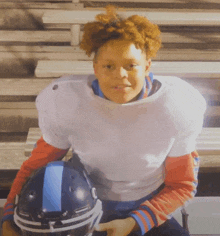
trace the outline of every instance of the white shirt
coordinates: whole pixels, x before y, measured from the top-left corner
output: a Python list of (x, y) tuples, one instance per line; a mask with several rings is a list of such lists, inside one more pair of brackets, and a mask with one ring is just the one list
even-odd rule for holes
[(160, 186), (164, 180), (164, 162), (167, 156), (175, 157), (187, 154), (195, 150), (196, 139), (199, 133), (201, 132), (206, 104), (204, 99), (198, 91), (186, 82), (176, 77), (160, 76), (154, 76), (154, 79), (160, 81), (162, 85), (158, 91), (151, 96), (141, 100), (124, 104), (118, 104), (95, 95), (91, 87), (91, 81), (95, 79), (94, 75), (87, 76), (83, 75), (71, 75), (56, 80), (52, 83), (39, 94), (36, 101), (36, 105), (39, 113), (39, 124), (45, 141), (55, 147), (62, 149), (67, 149), (72, 147), (76, 153), (80, 156), (81, 160), (93, 181), (98, 193), (99, 197), (104, 200), (128, 201), (137, 200), (149, 194)]

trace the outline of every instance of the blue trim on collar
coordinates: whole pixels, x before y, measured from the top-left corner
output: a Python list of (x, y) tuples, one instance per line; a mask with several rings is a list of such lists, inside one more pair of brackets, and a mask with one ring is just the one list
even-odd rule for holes
[(153, 85), (153, 73), (151, 71), (149, 74), (149, 77)]
[(101, 97), (104, 98), (104, 95), (101, 90), (98, 82), (98, 79), (94, 80), (92, 83), (92, 87), (93, 91), (95, 94), (96, 95)]

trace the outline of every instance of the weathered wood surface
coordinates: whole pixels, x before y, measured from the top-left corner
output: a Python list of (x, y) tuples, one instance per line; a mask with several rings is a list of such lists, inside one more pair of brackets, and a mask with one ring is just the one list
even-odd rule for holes
[(5, 109), (3, 110), (10, 109), (35, 109), (35, 103), (33, 102), (0, 102), (0, 109)]
[(32, 127), (38, 127), (38, 116), (36, 108), (34, 110), (33, 108), (27, 109), (23, 109), (25, 108), (19, 109), (0, 109), (0, 121), (1, 119), (0, 126), (0, 132), (28, 132), (29, 128)]
[[(0, 142), (0, 162), (1, 164), (0, 171), (4, 169), (9, 169), (7, 170), (14, 169), (19, 169), (21, 165), (27, 158), (24, 154), (25, 144), (26, 143), (15, 142), (11, 143), (13, 142), (4, 143)], [(1, 179), (1, 185), (3, 184)]]
[(5, 142), (0, 142), (0, 164), (1, 162), (0, 169), (0, 189), (9, 189), (11, 186), (18, 170), (19, 170), (23, 162), (28, 159), (24, 154), (25, 142), (9, 142), (3, 143)]
[[(44, 42), (51, 43), (56, 42), (62, 43), (66, 43), (71, 41), (71, 35), (70, 30), (42, 30), (38, 31), (30, 30), (27, 31), (23, 30), (1, 30), (0, 38), (0, 42), (3, 43), (15, 42), (18, 43), (22, 42), (29, 43), (40, 43)], [(199, 44), (198, 46), (194, 45), (197, 49), (201, 48), (202, 49), (218, 49), (218, 45), (217, 45), (220, 41), (220, 35), (218, 31), (213, 31), (209, 32), (209, 31), (205, 32), (197, 30), (196, 29), (191, 31), (189, 30), (180, 30), (181, 31), (176, 30), (175, 32), (162, 32), (161, 35), (162, 42), (165, 44), (168, 43), (175, 43), (178, 47), (180, 43), (187, 48), (187, 44)], [(82, 30), (80, 33), (80, 41), (82, 40), (83, 32)], [(212, 43), (212, 45), (202, 45), (207, 42)], [(9, 44), (4, 47), (9, 48), (13, 46)]]
[[(121, 14), (127, 17), (134, 15), (138, 15), (147, 17), (150, 21), (156, 24), (161, 25), (201, 25), (206, 26), (204, 25), (219, 26), (220, 24), (220, 11), (218, 10), (205, 11), (205, 10), (197, 10), (190, 11), (189, 9), (186, 13), (185, 8), (184, 10), (170, 9), (153, 11), (152, 9), (145, 9), (138, 9), (132, 10), (128, 9), (126, 10), (118, 10), (118, 14)], [(52, 10), (49, 12), (45, 12), (42, 19), (44, 24), (54, 23), (58, 23), (63, 24), (67, 23), (80, 24), (84, 24), (95, 20), (95, 15), (106, 13), (102, 10), (84, 9), (86, 10), (72, 10), (68, 11), (64, 10)]]
[[(124, 3), (129, 2), (137, 4), (139, 3), (147, 3), (151, 4), (154, 3), (158, 3), (163, 6), (163, 4), (171, 4), (169, 3), (175, 4), (179, 4), (184, 6), (187, 4), (190, 6), (194, 4), (200, 5), (201, 4), (205, 3), (206, 5), (209, 4), (217, 4), (213, 6), (219, 5), (219, 1), (217, 0), (205, 0), (207, 1), (199, 0), (193, 0), (189, 2), (191, 3), (190, 5), (188, 1), (178, 0), (149, 0), (146, 2), (146, 0), (109, 0), (104, 2), (103, 0), (95, 0), (97, 1), (91, 0), (74, 0), (53, 0), (53, 2), (61, 3), (66, 2), (81, 2), (79, 3), (94, 2), (105, 3), (107, 4), (112, 2), (117, 3)], [(23, 3), (30, 2), (42, 2), (42, 0), (9, 0), (6, 2), (13, 2), (11, 3), (21, 2), (25, 2)], [(43, 0), (43, 2), (51, 2), (51, 0)], [(0, 2), (5, 2), (7, 1), (5, 0), (0, 0)]]
[(44, 9), (0, 9), (0, 29), (19, 29), (26, 28), (41, 29), (45, 28), (43, 26), (42, 17), (45, 11)]
[[(33, 3), (33, 7), (29, 6), (22, 6), (26, 4), (24, 4), (19, 7), (10, 8), (2, 6), (2, 9), (0, 6), (0, 29), (35, 29), (37, 30), (49, 28), (66, 28), (66, 26), (59, 24), (64, 24), (68, 25), (71, 23), (77, 23), (84, 24), (91, 20), (94, 20), (94, 16), (99, 13), (104, 11), (103, 7), (93, 8), (85, 8), (84, 7), (85, 11), (79, 10), (81, 7), (76, 7), (75, 4), (54, 4), (53, 3), (42, 6)], [(178, 26), (212, 26), (219, 26), (219, 8), (209, 10), (201, 9), (199, 10), (198, 8), (193, 10), (185, 9), (176, 9), (172, 7), (170, 9), (154, 8), (156, 9), (148, 8), (126, 8), (126, 6), (123, 6), (125, 16), (129, 16), (132, 14), (144, 15), (150, 20), (155, 23), (162, 27), (168, 25), (177, 27)], [(73, 15), (80, 15), (77, 21), (72, 17), (71, 11), (73, 11)], [(85, 16), (81, 15), (84, 11), (90, 12), (85, 14)], [(49, 26), (48, 24), (53, 24)]]
[(12, 60), (1, 60), (0, 67), (0, 78), (17, 78), (22, 77), (20, 78), (30, 77), (34, 76), (34, 72), (37, 64), (37, 60), (28, 59), (16, 58), (15, 60), (15, 58)]
[[(161, 75), (169, 75), (178, 76), (184, 78), (220, 78), (220, 62), (214, 62), (206, 61), (201, 62), (185, 61), (181, 62), (167, 61), (152, 61), (152, 67), (151, 71), (156, 74)], [(38, 77), (57, 77), (61, 76), (65, 74), (92, 74), (93, 70), (92, 61), (61, 61), (43, 60), (38, 62), (37, 67), (34, 74)]]
[[(220, 218), (219, 214), (220, 198), (218, 194), (216, 195), (210, 195), (214, 197), (212, 197), (211, 198), (207, 191), (207, 195), (199, 197), (197, 196), (195, 197), (185, 205), (184, 209), (185, 209), (188, 215), (188, 224), (190, 235), (199, 236), (219, 236), (220, 228), (219, 222)], [(174, 218), (178, 221), (181, 226), (182, 224), (182, 220), (181, 207), (174, 212)], [(204, 181), (204, 185), (208, 185), (208, 183)], [(209, 183), (212, 184), (213, 182), (210, 181)]]
[[(6, 30), (7, 31), (2, 30), (1, 33), (0, 38), (0, 42), (17, 42), (33, 43), (33, 42), (37, 43), (46, 42), (68, 42), (71, 40), (71, 36), (70, 31), (26, 31), (10, 30), (12, 31)], [(15, 48), (16, 46), (7, 45), (5, 46), (1, 46), (1, 50), (3, 50), (3, 48), (5, 48), (4, 50), (11, 50)]]
[[(15, 179), (17, 173), (20, 168), (21, 164), (28, 158), (25, 159), (19, 164), (18, 165), (14, 164), (15, 169), (9, 169), (8, 170), (7, 165), (6, 163), (6, 168), (3, 169), (2, 167), (0, 170), (0, 190), (9, 190), (14, 180), (14, 177)], [(1, 206), (1, 202), (2, 204), (1, 200), (3, 199), (0, 199), (0, 208)], [(7, 158), (6, 156), (6, 159), (10, 157), (8, 156)], [(19, 154), (19, 158), (21, 157)], [(3, 159), (4, 161), (5, 159), (5, 158)], [(4, 162), (7, 163), (7, 161)], [(0, 155), (1, 157), (1, 152)], [(16, 153), (16, 150), (15, 151)], [(11, 161), (12, 163), (12, 160)]]
[[(64, 42), (60, 41), (61, 42), (55, 42), (55, 43), (65, 43), (65, 45), (59, 45), (59, 44), (55, 46), (49, 45), (50, 46), (44, 45), (30, 45), (22, 45), (24, 46), (18, 45), (0, 45), (0, 53), (28, 53), (29, 51), (29, 54), (36, 53), (58, 53), (63, 54), (63, 53), (67, 54), (69, 53), (78, 55), (82, 54), (85, 56), (80, 55), (86, 60), (93, 60), (93, 56), (89, 57), (86, 55), (84, 50), (80, 49), (80, 47), (78, 46), (71, 46), (67, 44), (68, 41)], [(163, 46), (163, 47), (159, 49), (158, 54), (158, 55), (162, 54), (160, 55), (168, 54), (168, 58), (170, 53), (171, 54), (176, 54), (178, 55), (185, 54), (190, 57), (190, 54), (197, 54), (202, 57), (209, 56), (213, 55), (213, 58), (209, 57), (211, 61), (215, 61), (217, 57), (218, 56), (216, 55), (220, 53), (220, 46), (218, 49), (218, 44), (216, 43), (207, 46), (203, 43), (199, 44), (187, 44), (177, 43), (173, 45), (172, 40), (171, 42), (164, 45)], [(53, 43), (51, 37), (53, 35), (48, 35), (48, 40), (50, 39), (52, 44)], [(21, 42), (26, 39), (22, 38)], [(50, 32), (48, 31), (44, 31), (48, 33)], [(219, 44), (220, 42), (220, 36), (219, 38)], [(55, 37), (54, 40), (58, 40)], [(60, 35), (60, 32), (59, 34), (56, 35)], [(197, 58), (200, 60), (202, 59)], [(184, 58), (183, 55), (182, 58)], [(35, 39), (36, 40), (37, 36)], [(45, 42), (47, 41), (46, 39)], [(205, 62), (204, 58), (203, 59)]]
[[(35, 61), (42, 60), (82, 60), (93, 61), (93, 55), (90, 57), (87, 56), (83, 50), (79, 50), (78, 47), (64, 46), (0, 46), (0, 64), (8, 60), (8, 64), (9, 63), (16, 60), (25, 60), (30, 59)], [(161, 61), (220, 61), (220, 49), (189, 49), (185, 48), (181, 49), (175, 48), (177, 49), (163, 47), (158, 53), (154, 60)]]
[(83, 3), (75, 4), (71, 1), (57, 1), (57, 3), (53, 3), (56, 1), (47, 0), (49, 1), (44, 0), (44, 1), (27, 1), (26, 2), (23, 0), (19, 0), (15, 1), (0, 1), (0, 9), (63, 9), (67, 10), (74, 9), (80, 9), (83, 7)]
[[(30, 78), (1, 78), (0, 81), (0, 101), (2, 102), (4, 101), (3, 97), (10, 96), (37, 96), (41, 90), (42, 90), (54, 80), (54, 78), (37, 78), (34, 77)], [(214, 84), (213, 87), (214, 89)]]

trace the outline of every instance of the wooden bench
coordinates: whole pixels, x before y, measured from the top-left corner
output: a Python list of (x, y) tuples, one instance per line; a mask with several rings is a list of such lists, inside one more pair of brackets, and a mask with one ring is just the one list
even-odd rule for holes
[[(194, 198), (185, 208), (186, 211), (188, 215), (188, 226), (190, 234), (190, 235), (201, 236), (209, 236), (207, 235), (214, 236), (219, 236), (220, 234), (220, 227), (219, 223), (220, 217), (219, 211), (220, 207), (220, 197), (209, 197), (205, 196), (207, 197), (194, 197)], [(173, 213), (174, 218), (182, 225), (182, 215), (179, 208), (178, 210), (177, 210), (177, 211)]]
[[(130, 9), (119, 9), (118, 12), (127, 17), (136, 14), (144, 16), (156, 24), (168, 26), (175, 26), (175, 32), (163, 33), (162, 34), (162, 41), (166, 43), (167, 42), (163, 37), (170, 36), (172, 35), (175, 38), (173, 42), (169, 37), (168, 43), (178, 43), (177, 38), (186, 38), (180, 43), (190, 43), (186, 40), (197, 40), (197, 43), (201, 43), (204, 37), (199, 37), (199, 32), (192, 32), (192, 30), (188, 36), (183, 34), (177, 29), (182, 25), (189, 27), (190, 25), (203, 27), (208, 25), (211, 26), (218, 26), (220, 22), (219, 11), (206, 11), (192, 10), (185, 12), (185, 10), (176, 10), (174, 11), (170, 9), (163, 10), (141, 9), (135, 9), (135, 11)], [(66, 24), (70, 24), (72, 38), (71, 41), (71, 45), (78, 46), (81, 40), (81, 25), (95, 20), (95, 15), (106, 12), (102, 9), (83, 9), (65, 11), (61, 10), (53, 11), (44, 13), (42, 20), (45, 25), (56, 24), (64, 25)], [(219, 61), (212, 63), (207, 61), (210, 59), (199, 59), (205, 61), (201, 62), (196, 62), (188, 61), (191, 59), (186, 54), (184, 58), (188, 62), (179, 62), (177, 58), (170, 63), (168, 53), (164, 53), (164, 60), (167, 62), (156, 63), (155, 67), (160, 68), (161, 73), (166, 74), (176, 74), (181, 75), (184, 77), (194, 77), (192, 76), (201, 77), (212, 78), (216, 76), (219, 77)], [(72, 62), (63, 61), (68, 69), (68, 64), (72, 63), (72, 69), (79, 68), (80, 73), (88, 73), (85, 68), (91, 68), (91, 65), (87, 67), (82, 65), (78, 67), (78, 62), (76, 62), (75, 68)], [(40, 60), (35, 71), (36, 76), (46, 75), (39, 73), (43, 71), (42, 64), (48, 67), (45, 61), (41, 62)], [(58, 63), (62, 72), (63, 73), (68, 73), (63, 65), (56, 60), (50, 63), (53, 64)], [(191, 51), (190, 55), (197, 55)], [(197, 34), (196, 38), (191, 34)], [(175, 50), (174, 52), (170, 54), (175, 55)], [(217, 32), (214, 32), (215, 38)], [(213, 57), (209, 60), (213, 61)], [(154, 69), (157, 73), (157, 69)], [(50, 67), (51, 72), (53, 71)], [(196, 60), (195, 58), (191, 60)], [(202, 35), (204, 35), (203, 31)]]
[[(207, 11), (201, 10), (188, 10), (186, 13), (185, 9), (181, 10), (177, 9), (174, 11), (171, 9), (162, 10), (164, 9), (146, 9), (140, 8), (142, 9), (137, 9), (133, 10), (127, 9), (126, 12), (122, 9), (117, 12), (128, 17), (134, 15), (139, 15), (147, 17), (151, 21), (156, 24), (161, 25), (191, 25), (220, 26), (220, 17), (218, 9), (214, 10), (205, 10)], [(105, 10), (101, 9), (82, 9), (78, 10), (61, 10), (46, 12), (44, 13), (43, 20), (44, 23), (61, 24), (71, 23), (76, 24), (84, 24), (91, 21), (94, 21), (97, 14), (105, 13)]]
[[(154, 73), (158, 75), (169, 75), (178, 76), (184, 78), (216, 78), (220, 79), (220, 62), (213, 62), (207, 61), (203, 62), (181, 61), (152, 61), (152, 65), (151, 70)], [(34, 74), (38, 77), (59, 77), (65, 74), (90, 74), (94, 73), (93, 68), (92, 61), (82, 61), (60, 60), (42, 60), (38, 62), (37, 67)]]
[[(25, 1), (17, 3), (12, 1), (0, 3), (0, 26), (6, 30), (1, 30), (0, 39), (0, 63), (2, 66), (0, 84), (3, 84), (6, 89), (1, 91), (0, 117), (3, 121), (0, 126), (0, 131), (19, 132), (28, 132), (28, 128), (37, 126), (37, 115), (34, 103), (34, 99), (39, 92), (45, 87), (48, 79), (52, 80), (54, 76), (50, 77), (40, 74), (43, 70), (40, 63), (46, 61), (52, 62), (62, 60), (65, 64), (65, 60), (72, 61), (81, 60), (91, 62), (92, 58), (88, 58), (78, 45), (71, 47), (72, 34), (70, 28), (71, 23), (60, 24), (59, 22), (47, 23), (42, 21), (47, 15), (51, 16), (64, 10), (69, 13), (70, 10), (81, 12), (85, 10), (86, 12), (103, 11), (100, 7), (94, 9), (91, 7), (94, 3), (81, 2), (77, 1), (67, 1), (50, 3), (46, 1), (37, 3)], [(161, 25), (164, 47), (160, 50), (156, 59), (159, 63), (168, 61), (177, 62), (186, 62), (191, 61), (200, 62), (205, 60), (219, 62), (220, 58), (219, 50), (217, 46), (220, 41), (217, 31), (210, 30), (211, 26), (200, 30), (199, 26), (182, 27), (181, 21), (174, 27), (170, 21), (172, 30), (168, 27)], [(132, 9), (131, 1), (123, 1), (117, 0), (118, 7), (121, 5), (129, 7), (128, 11), (137, 13), (149, 8), (147, 13), (153, 13), (158, 14), (158, 8), (153, 5), (159, 3), (163, 17), (167, 17), (167, 11), (175, 13), (176, 9), (185, 16), (184, 9), (180, 10), (178, 2), (169, 0), (165, 1), (149, 1), (147, 6), (143, 0), (134, 3), (141, 8)], [(36, 27), (30, 25), (30, 29), (14, 29), (14, 24), (17, 16), (21, 17), (23, 22), (35, 20)], [(79, 42), (82, 38), (83, 22), (78, 28)], [(33, 88), (35, 84), (35, 92), (25, 95), (25, 92), (28, 87)], [(206, 13), (208, 18), (211, 12), (214, 13), (217, 11), (213, 8), (200, 13)], [(39, 60), (39, 64), (40, 72), (36, 69), (36, 78), (34, 72)], [(188, 5), (183, 5), (188, 8), (189, 12), (195, 11)], [(211, 78), (218, 77), (217, 73), (210, 74)], [(218, 83), (218, 80), (212, 80), (211, 84)], [(175, 10), (170, 4), (177, 4)], [(102, 2), (94, 4), (103, 6)], [(197, 27), (195, 32), (193, 27)], [(22, 93), (25, 88), (24, 95)], [(10, 90), (10, 94), (6, 92)]]
[[(176, 44), (177, 42), (186, 43), (191, 43), (195, 42), (199, 43), (208, 38), (201, 32), (193, 32), (191, 29), (191, 32), (184, 35), (184, 32), (182, 26), (198, 26), (202, 27), (207, 26), (220, 26), (220, 19), (219, 15), (220, 11), (206, 11), (208, 12), (200, 11), (196, 11), (174, 10), (168, 9), (164, 10), (140, 9), (132, 10), (126, 8), (126, 12), (121, 11), (121, 14), (126, 16), (137, 15), (145, 16), (154, 23), (155, 23), (161, 26), (172, 26), (175, 28), (175, 32), (166, 32), (162, 33), (162, 40), (165, 44), (168, 40), (169, 37), (169, 43), (173, 40)], [(79, 44), (81, 36), (81, 25), (88, 23), (86, 22), (94, 21), (97, 14), (104, 13), (103, 8), (102, 10), (90, 9), (82, 9), (78, 10), (60, 10), (45, 12), (42, 18), (43, 23), (47, 26), (53, 24), (70, 25), (72, 38), (71, 41), (71, 45), (74, 46), (80, 45)], [(213, 42), (218, 41), (217, 32), (209, 32), (210, 35), (209, 40)]]
[[(30, 59), (35, 61), (40, 60), (92, 60), (92, 57), (88, 57), (85, 52), (80, 49), (78, 45), (71, 47), (69, 45), (71, 41), (71, 31), (66, 29), (61, 31), (56, 30), (22, 31), (1, 31), (0, 38), (0, 43), (4, 44), (5, 42), (16, 45), (8, 45), (0, 46), (0, 56), (6, 60), (15, 60), (19, 58), (26, 60)], [(162, 32), (161, 36), (163, 44), (163, 48), (160, 49), (156, 58), (157, 60), (164, 61), (168, 60), (175, 61), (218, 61), (220, 60), (218, 44), (220, 43), (220, 37), (218, 38), (217, 32), (190, 32), (190, 30), (184, 29), (181, 34), (179, 31), (173, 32)], [(79, 41), (81, 41), (83, 32), (80, 31)], [(18, 44), (25, 43), (30, 45), (23, 46)], [(52, 46), (59, 43), (61, 45)], [(52, 44), (48, 46), (43, 44)]]
[[(203, 78), (210, 79), (216, 79), (215, 84), (217, 91), (219, 86), (220, 70), (220, 60), (213, 60), (211, 53), (209, 59), (195, 59), (197, 52), (193, 53), (192, 47), (188, 50), (189, 54), (180, 54), (183, 60), (175, 58), (176, 53), (179, 49), (174, 48), (181, 48), (179, 52), (184, 48), (182, 51), (187, 50), (188, 45), (193, 44), (199, 45), (202, 47), (197, 51), (204, 51), (201, 48), (203, 48), (207, 39), (204, 35), (204, 31), (200, 33), (199, 29), (205, 26), (219, 26), (219, 17), (211, 18), (220, 12), (220, 11), (212, 11), (188, 10), (188, 11), (177, 9), (174, 11), (170, 9), (163, 10), (147, 9), (141, 9), (132, 10), (128, 9), (125, 10), (120, 8), (118, 12), (127, 17), (136, 14), (145, 16), (153, 22), (162, 26), (169, 26), (169, 30), (164, 33), (162, 29), (162, 40), (167, 48), (166, 52), (160, 54), (159, 60), (156, 58), (152, 65), (152, 73), (164, 75), (174, 75), (183, 78), (195, 78), (199, 79)], [(45, 12), (42, 18), (43, 23), (47, 26), (51, 24), (70, 25), (70, 30), (72, 37), (71, 44), (77, 51), (82, 35), (81, 29), (84, 24), (91, 21), (94, 21), (97, 14), (104, 13), (106, 12), (102, 9), (89, 9), (67, 10), (69, 11), (60, 10), (48, 12)], [(62, 60), (39, 60), (34, 74), (38, 77), (53, 77), (58, 77), (65, 74), (89, 74), (93, 73), (92, 58), (73, 60), (70, 59)], [(220, 114), (220, 110), (218, 106), (214, 107), (208, 107), (207, 112), (212, 116), (217, 118)], [(183, 33), (183, 25), (188, 28), (197, 26), (196, 31), (192, 30), (192, 28), (188, 35)], [(213, 38), (218, 38), (218, 34), (217, 31), (212, 31)], [(172, 59), (169, 60), (169, 53), (167, 53), (171, 48)], [(172, 48), (171, 44), (175, 45), (172, 52)], [(215, 22), (211, 20), (215, 18)], [(216, 42), (214, 39), (212, 42)]]
[[(0, 169), (0, 191), (5, 191), (9, 190), (19, 169), (22, 164), (28, 158), (24, 155), (24, 151), (26, 143), (24, 142), (0, 142), (0, 164), (1, 162)], [(1, 201), (3, 196), (0, 193), (0, 207), (2, 206)]]
[(43, 79), (31, 77), (29, 78), (0, 78), (0, 88), (1, 86), (0, 95), (0, 117), (1, 121), (0, 126), (0, 132), (24, 132), (28, 133), (29, 127), (38, 127), (38, 121), (37, 117), (38, 117), (37, 111), (35, 105), (35, 99), (39, 92), (54, 80), (50, 78)]

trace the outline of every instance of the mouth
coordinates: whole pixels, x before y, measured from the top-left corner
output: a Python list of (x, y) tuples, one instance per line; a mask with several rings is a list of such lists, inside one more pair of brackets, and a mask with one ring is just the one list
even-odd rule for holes
[(121, 90), (132, 86), (129, 85), (116, 85), (118, 86), (114, 86), (113, 88), (119, 90)]

